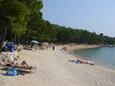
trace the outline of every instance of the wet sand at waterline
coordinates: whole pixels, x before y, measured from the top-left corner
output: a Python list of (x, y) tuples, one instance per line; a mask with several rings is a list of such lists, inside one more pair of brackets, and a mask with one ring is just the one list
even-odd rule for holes
[[(23, 76), (22, 75), (14, 76), (15, 77), (0, 75), (0, 86), (115, 86), (115, 71), (102, 67), (98, 65), (97, 64), (93, 66), (85, 64), (80, 64), (69, 62), (68, 60), (73, 58), (74, 56), (60, 49), (62, 48), (59, 46), (57, 47), (56, 47), (54, 51), (52, 49), (40, 50), (24, 50), (22, 51), (20, 56), (21, 60), (25, 59), (29, 65), (36, 66), (37, 68), (36, 72), (32, 74), (27, 74)], [(2, 69), (1, 71), (0, 69), (0, 73), (3, 73)]]

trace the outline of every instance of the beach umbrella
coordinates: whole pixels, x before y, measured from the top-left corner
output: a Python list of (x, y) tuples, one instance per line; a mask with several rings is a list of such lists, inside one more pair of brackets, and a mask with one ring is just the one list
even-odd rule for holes
[(35, 40), (33, 40), (30, 42), (37, 44), (39, 44), (39, 42)]

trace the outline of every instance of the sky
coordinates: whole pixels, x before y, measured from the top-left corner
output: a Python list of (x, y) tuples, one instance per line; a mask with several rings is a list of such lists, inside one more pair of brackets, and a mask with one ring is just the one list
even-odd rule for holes
[(42, 0), (44, 5), (43, 9), (41, 10), (43, 14), (43, 19), (47, 20), (54, 24), (57, 24), (63, 26), (70, 27), (76, 29), (76, 28), (83, 29), (87, 30), (91, 32), (96, 32), (97, 34), (102, 33), (105, 35), (112, 37), (115, 37), (115, 0)]

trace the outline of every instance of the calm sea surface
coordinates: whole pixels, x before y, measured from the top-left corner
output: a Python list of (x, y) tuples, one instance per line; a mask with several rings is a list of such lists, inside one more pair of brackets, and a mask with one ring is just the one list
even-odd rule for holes
[(111, 69), (115, 69), (115, 47), (112, 48), (108, 47), (102, 47), (100, 48), (86, 49), (74, 51), (73, 52), (74, 55), (78, 55), (85, 59), (94, 61), (95, 62), (97, 63), (95, 64), (99, 64), (106, 67)]

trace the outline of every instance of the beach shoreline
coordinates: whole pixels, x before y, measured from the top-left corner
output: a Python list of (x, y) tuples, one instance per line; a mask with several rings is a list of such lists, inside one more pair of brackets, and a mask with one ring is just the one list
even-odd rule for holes
[[(110, 46), (106, 46), (92, 45), (88, 45), (84, 44), (86, 45), (80, 44), (81, 45), (68, 46), (68, 50), (70, 54), (74, 55), (76, 57), (77, 56), (83, 59), (92, 60), (87, 57), (83, 57), (77, 54), (73, 53), (74, 51), (88, 49), (93, 49), (98, 48), (102, 47), (100, 48), (104, 47), (108, 47)], [(96, 64), (100, 66), (105, 67), (111, 70), (115, 70), (115, 68), (114, 67), (109, 65), (109, 64), (98, 62), (95, 58), (95, 61), (93, 58), (93, 60)]]
[[(69, 62), (69, 59), (75, 58), (74, 57), (73, 55), (68, 53), (68, 52), (62, 50), (63, 46), (56, 46), (54, 51), (52, 48), (51, 48), (43, 50), (23, 50), (21, 53), (21, 57), (20, 55), (21, 60), (26, 60), (28, 64), (33, 66), (37, 67), (37, 69), (35, 73), (31, 74), (27, 74), (24, 76), (20, 75), (12, 77), (1, 75), (0, 76), (0, 82), (1, 86), (37, 86), (76, 86), (74, 85), (79, 86), (115, 86), (115, 71), (102, 67), (96, 64), (97, 65), (93, 66), (86, 64), (79, 64), (71, 62)], [(0, 74), (1, 73), (4, 71), (0, 70)]]
[(83, 49), (98, 48), (101, 46), (97, 45), (93, 45), (83, 44), (76, 44), (74, 45), (66, 45), (68, 50), (71, 51)]

